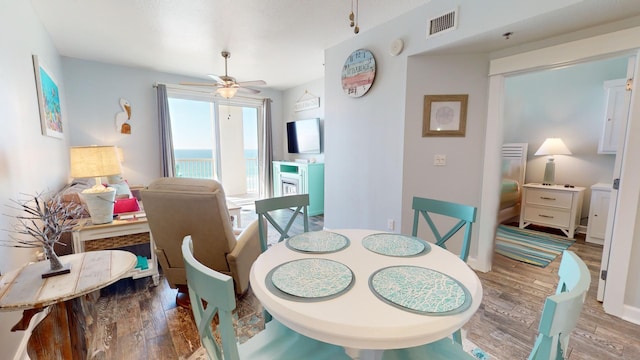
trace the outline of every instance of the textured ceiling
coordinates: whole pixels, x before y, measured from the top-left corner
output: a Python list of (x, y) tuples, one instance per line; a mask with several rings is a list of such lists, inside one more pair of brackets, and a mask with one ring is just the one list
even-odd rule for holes
[[(224, 75), (224, 61), (220, 54), (223, 49), (231, 52), (228, 67), (229, 74), (241, 81), (261, 79), (267, 81), (269, 87), (284, 89), (323, 77), (324, 49), (355, 36), (348, 23), (348, 15), (351, 8), (351, 0), (111, 0), (107, 1), (55, 0), (32, 0), (33, 5), (61, 55), (77, 58), (152, 69), (165, 72), (201, 77), (207, 74)], [(427, 0), (361, 0), (359, 6), (359, 24), (362, 31), (389, 20), (429, 1)]]
[[(231, 52), (228, 67), (229, 75), (236, 77), (238, 81), (265, 80), (269, 87), (283, 90), (324, 76), (324, 49), (356, 36), (348, 25), (348, 15), (351, 8), (351, 0), (57, 0), (31, 0), (35, 10), (51, 37), (59, 53), (64, 56), (128, 66), (141, 67), (175, 74), (206, 78), (206, 74), (224, 75), (224, 61), (220, 54), (223, 49)], [(464, 42), (464, 51), (477, 50), (492, 51), (573, 31), (589, 26), (599, 25), (640, 14), (640, 0), (586, 0), (542, 17), (530, 19), (507, 29), (499, 29)], [(424, 4), (430, 0), (359, 0), (359, 24), (362, 32), (381, 24)], [(516, 32), (510, 41), (505, 42), (501, 36), (502, 30)]]

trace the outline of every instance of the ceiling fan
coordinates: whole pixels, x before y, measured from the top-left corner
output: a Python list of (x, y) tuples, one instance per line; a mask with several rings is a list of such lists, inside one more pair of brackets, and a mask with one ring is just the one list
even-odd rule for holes
[(222, 51), (221, 54), (225, 62), (225, 73), (223, 76), (211, 75), (207, 75), (217, 82), (213, 83), (182, 82), (181, 85), (196, 86), (210, 86), (217, 87), (216, 92), (225, 98), (229, 99), (233, 97), (238, 91), (251, 94), (256, 94), (260, 93), (260, 90), (250, 88), (246, 86), (262, 86), (266, 85), (266, 81), (260, 80), (237, 82), (234, 77), (228, 76), (227, 69), (227, 61), (230, 57), (230, 52), (226, 51)]

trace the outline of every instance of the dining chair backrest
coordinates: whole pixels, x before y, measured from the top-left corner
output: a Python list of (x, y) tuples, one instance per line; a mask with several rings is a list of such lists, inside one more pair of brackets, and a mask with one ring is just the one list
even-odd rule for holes
[[(466, 262), (468, 258), (471, 238), (472, 224), (475, 220), (477, 211), (476, 207), (433, 199), (414, 197), (412, 205), (414, 212), (414, 217), (412, 235), (417, 237), (418, 231), (418, 225), (420, 221), (420, 213), (426, 221), (434, 236), (436, 241), (436, 245), (446, 249), (445, 243), (462, 228), (465, 227), (462, 247), (460, 255), (461, 259)], [(439, 214), (460, 220), (454, 226), (443, 235), (441, 235), (430, 214)]]
[[(564, 359), (571, 331), (575, 328), (591, 281), (590, 273), (586, 265), (573, 251), (564, 250), (558, 274), (560, 278), (555, 294), (546, 298), (539, 326), (539, 333), (528, 360), (559, 360)], [(460, 342), (453, 341), (449, 337), (424, 345), (409, 348), (385, 350), (381, 360), (443, 359), (476, 360), (479, 358), (467, 353)]]
[[(232, 359), (240, 359), (236, 342), (235, 333), (232, 323), (232, 312), (236, 305), (233, 287), (233, 281), (231, 277), (213, 270), (196, 260), (193, 254), (193, 245), (191, 236), (186, 236), (183, 241), (181, 250), (184, 259), (187, 281), (191, 302), (191, 307), (202, 345), (213, 360)], [(211, 326), (216, 313), (220, 321), (218, 327), (221, 339), (221, 347), (216, 341)], [(203, 300), (208, 304), (205, 308)]]
[[(255, 206), (259, 221), (259, 230), (262, 249), (263, 253), (267, 248), (267, 225), (265, 220), (269, 222), (280, 234), (278, 243), (291, 236), (288, 234), (298, 215), (302, 215), (303, 219), (303, 226), (304, 232), (309, 232), (308, 218), (309, 194), (301, 194), (299, 195), (293, 195), (264, 199), (255, 201)], [(282, 220), (280, 216), (275, 215), (275, 210), (292, 209), (293, 211), (289, 217), (285, 216)], [(277, 215), (281, 215), (280, 211)]]
[[(238, 360), (242, 359), (251, 360), (293, 359), (320, 360), (349, 360), (342, 347), (321, 342), (304, 336), (286, 327), (275, 320), (270, 321), (263, 330), (239, 346), (232, 321), (232, 312), (236, 305), (233, 281), (231, 277), (211, 269), (199, 262), (193, 255), (193, 244), (190, 236), (186, 236), (182, 243), (181, 249), (184, 260), (187, 280), (191, 301), (191, 307), (202, 345), (211, 360)], [(217, 313), (218, 317), (217, 330), (221, 339), (217, 342), (212, 329), (212, 324)]]
[(562, 359), (566, 352), (571, 331), (575, 328), (591, 281), (590, 273), (586, 265), (573, 251), (564, 250), (559, 270), (560, 279), (555, 294), (546, 298), (539, 326), (539, 333), (529, 358), (531, 360), (537, 360)]

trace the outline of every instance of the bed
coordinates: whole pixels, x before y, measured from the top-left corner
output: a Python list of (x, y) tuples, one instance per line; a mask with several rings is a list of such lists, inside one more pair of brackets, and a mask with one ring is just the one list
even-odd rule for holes
[(521, 190), (524, 183), (527, 158), (528, 143), (507, 143), (503, 144), (501, 152), (502, 156), (502, 180), (500, 196), (500, 203), (498, 217), (498, 223), (503, 223), (520, 215)]

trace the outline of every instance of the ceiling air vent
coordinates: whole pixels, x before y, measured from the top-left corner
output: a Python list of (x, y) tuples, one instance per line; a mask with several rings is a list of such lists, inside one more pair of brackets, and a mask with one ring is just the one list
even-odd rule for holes
[(457, 8), (451, 11), (440, 16), (433, 18), (429, 20), (429, 25), (427, 33), (427, 38), (436, 35), (449, 31), (457, 29)]

